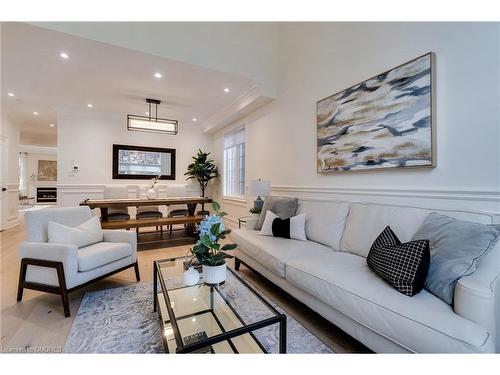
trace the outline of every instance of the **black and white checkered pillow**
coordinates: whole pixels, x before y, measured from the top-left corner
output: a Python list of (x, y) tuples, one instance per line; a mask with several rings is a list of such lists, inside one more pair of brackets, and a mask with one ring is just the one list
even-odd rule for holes
[(402, 243), (388, 225), (374, 242), (367, 257), (368, 266), (383, 279), (400, 292), (409, 296), (413, 296), (423, 289), (429, 268), (430, 260), (429, 240), (418, 240), (405, 243)]

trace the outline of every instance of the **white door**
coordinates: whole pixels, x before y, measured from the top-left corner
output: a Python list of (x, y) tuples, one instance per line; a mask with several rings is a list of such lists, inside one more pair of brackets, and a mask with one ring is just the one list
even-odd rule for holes
[(0, 230), (3, 230), (5, 228), (7, 221), (7, 198), (8, 200), (7, 191), (7, 149), (6, 138), (2, 136), (0, 139), (0, 189), (1, 187), (0, 196)]

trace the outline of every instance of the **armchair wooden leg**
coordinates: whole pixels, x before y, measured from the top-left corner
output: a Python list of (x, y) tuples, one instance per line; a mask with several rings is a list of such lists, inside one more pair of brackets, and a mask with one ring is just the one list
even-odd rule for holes
[(65, 278), (63, 264), (59, 263), (56, 267), (61, 296), (64, 312), (65, 317), (69, 317), (70, 315), (69, 301), (68, 297), (68, 293), (65, 282)]
[(23, 259), (21, 262), (20, 272), (19, 279), (18, 287), (17, 300), (18, 302), (22, 300), (24, 287), (23, 286), (25, 279), (27, 267), (27, 263)]
[(137, 282), (141, 281), (140, 280), (140, 275), (139, 271), (138, 262), (136, 261), (135, 265), (134, 263), (134, 268)]

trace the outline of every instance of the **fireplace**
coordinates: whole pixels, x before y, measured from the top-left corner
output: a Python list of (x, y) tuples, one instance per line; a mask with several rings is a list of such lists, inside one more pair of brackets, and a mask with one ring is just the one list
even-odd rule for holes
[(52, 203), (57, 202), (57, 188), (53, 187), (38, 187), (37, 190), (37, 196), (36, 194), (37, 203)]

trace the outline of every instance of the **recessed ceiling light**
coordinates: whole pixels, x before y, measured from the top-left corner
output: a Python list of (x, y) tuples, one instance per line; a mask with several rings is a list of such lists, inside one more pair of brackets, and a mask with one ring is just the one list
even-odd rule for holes
[(15, 96), (15, 94), (11, 92), (10, 93), (9, 91), (8, 96), (13, 97)]
[(48, 125), (51, 127), (52, 127), (56, 126), (53, 124)]
[(69, 59), (69, 55), (67, 53), (63, 52), (61, 52), (60, 55), (61, 58), (65, 59)]
[(225, 89), (224, 87), (224, 92), (226, 92), (226, 93), (230, 91), (230, 89), (226, 87)]
[(162, 74), (158, 72), (156, 72), (155, 74), (154, 72), (154, 77), (157, 78), (162, 78)]
[(35, 111), (34, 110), (33, 115), (39, 115), (39, 113)]
[(195, 122), (198, 120), (195, 118), (193, 118), (192, 121)]
[(93, 106), (93, 105), (89, 103), (90, 104), (87, 104), (88, 109), (89, 108), (92, 108)]

